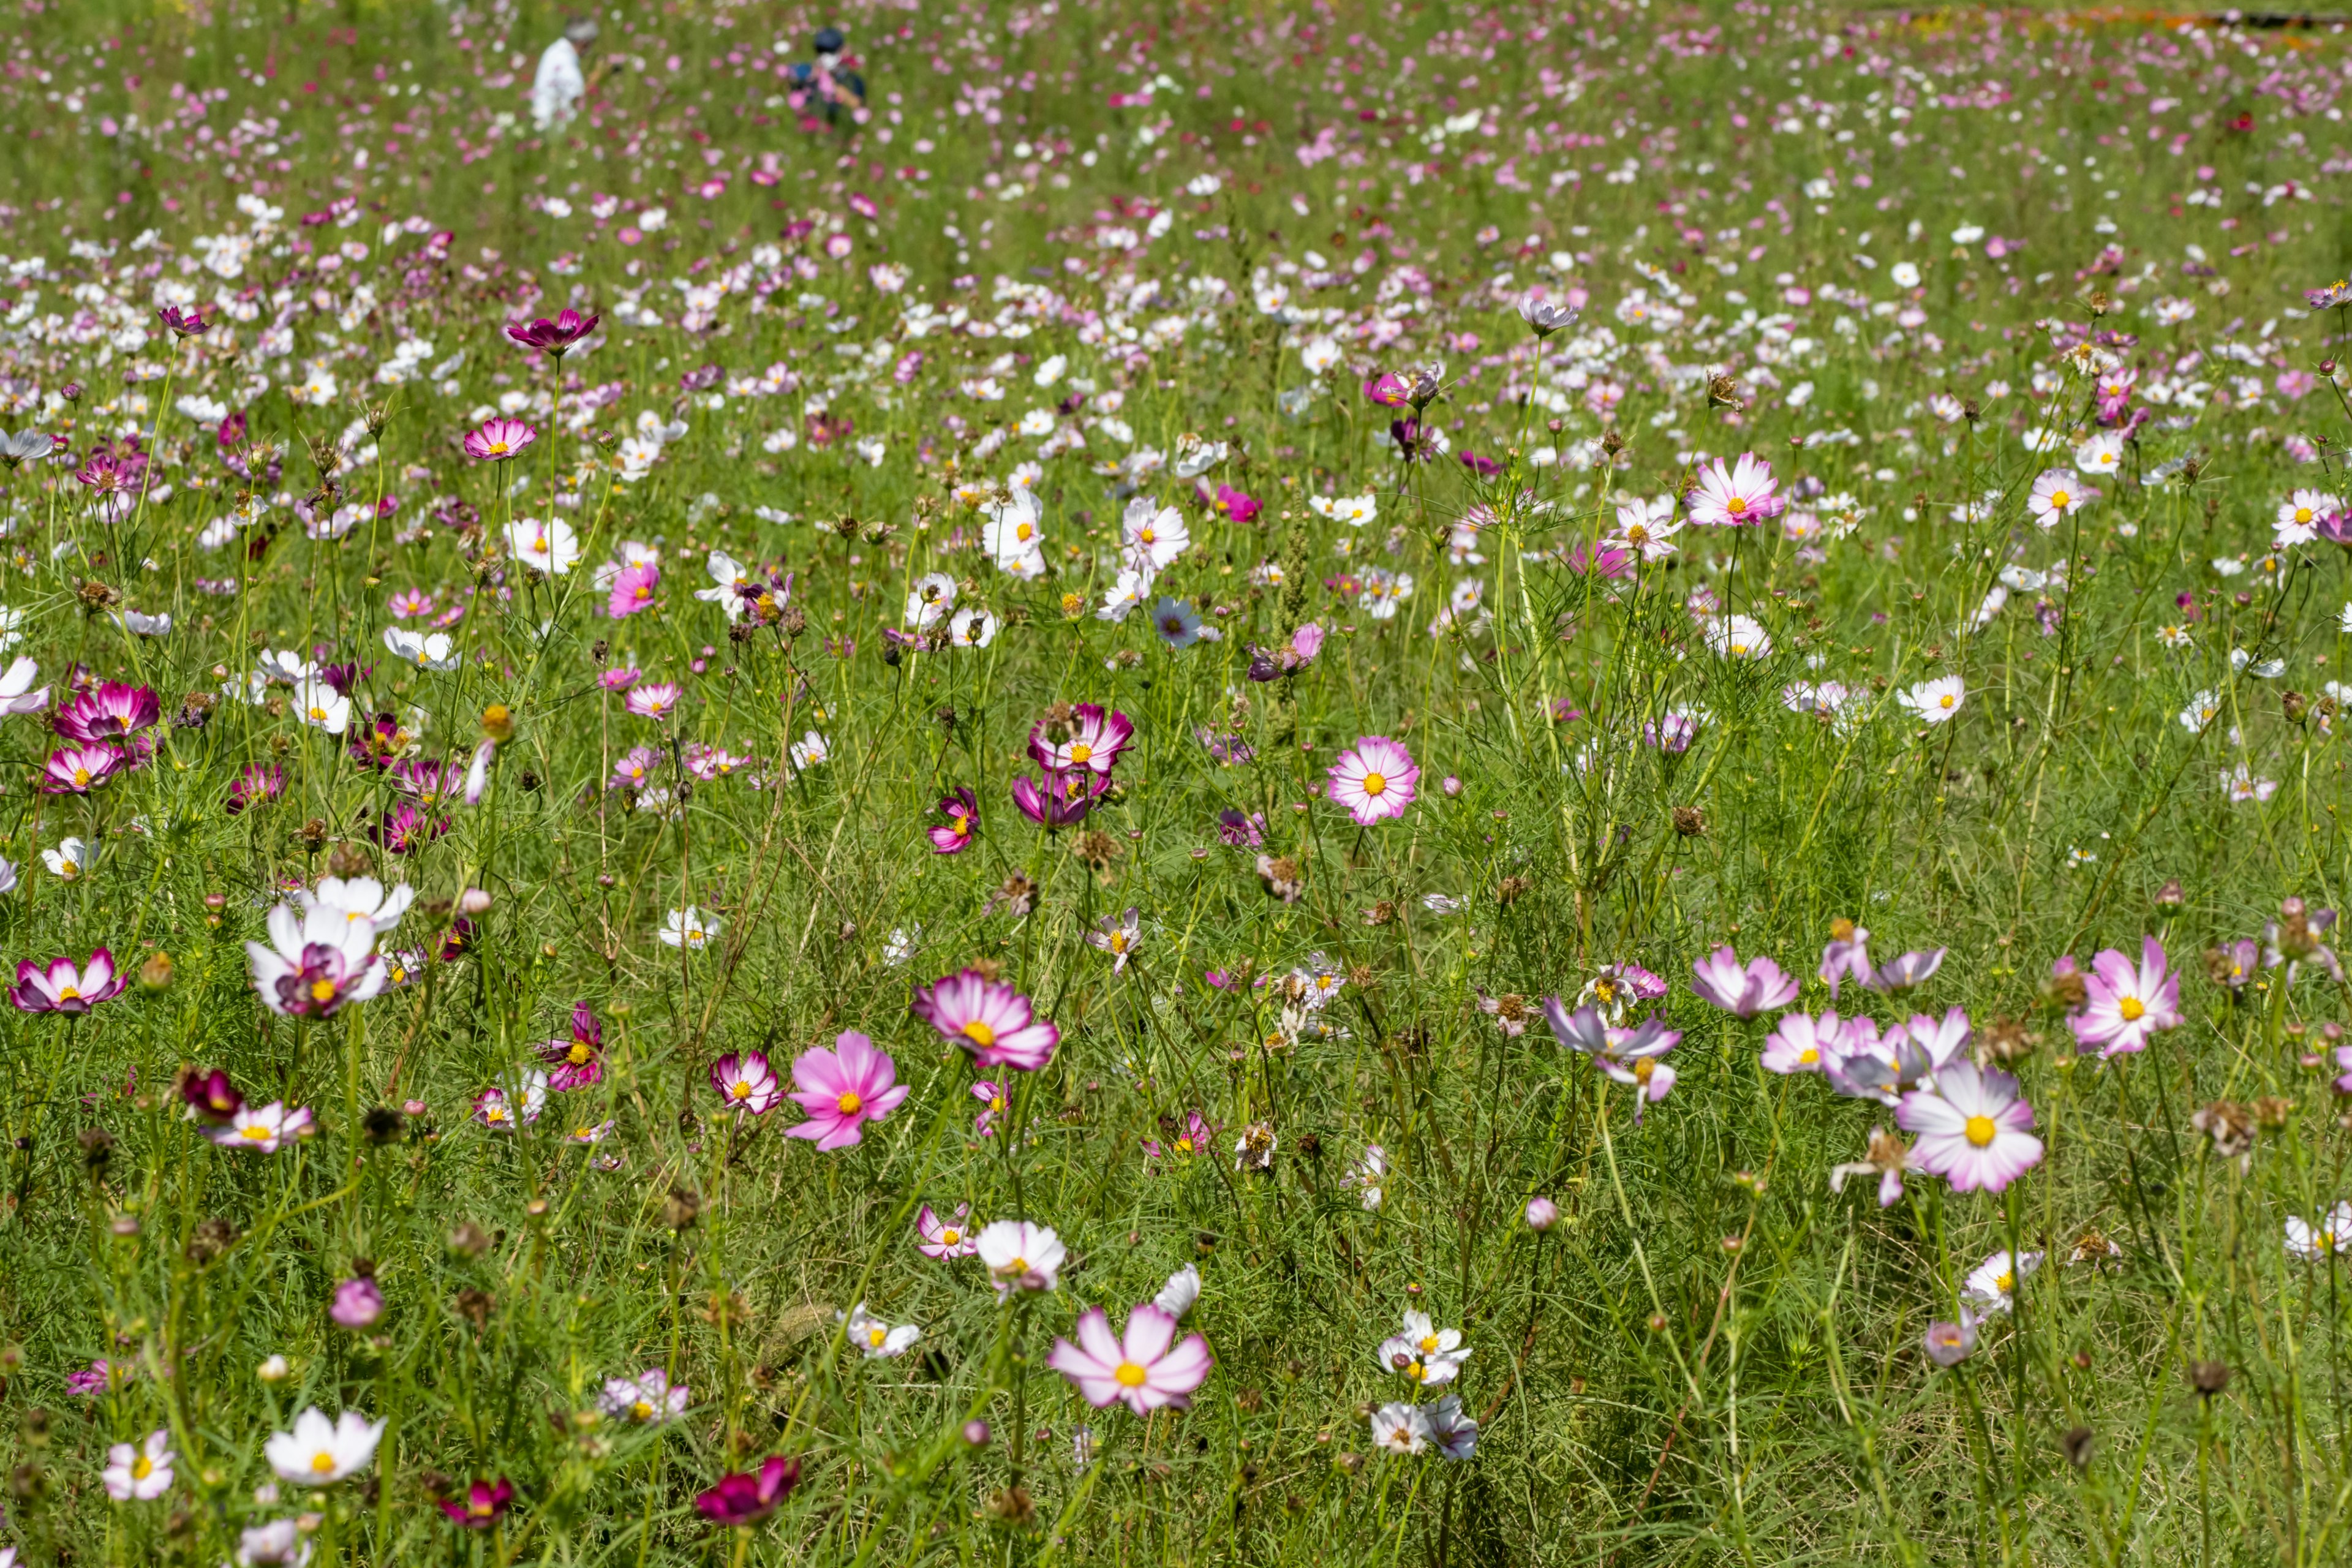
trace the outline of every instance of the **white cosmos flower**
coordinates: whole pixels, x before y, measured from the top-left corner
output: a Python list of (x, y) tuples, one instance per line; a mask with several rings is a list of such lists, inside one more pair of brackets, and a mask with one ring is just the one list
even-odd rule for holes
[(30, 658), (18, 658), (10, 663), (4, 674), (0, 672), (0, 714), (26, 714), (38, 712), (47, 708), (48, 701), (48, 688), (45, 686), (35, 690), (32, 684), (38, 675), (38, 666)]
[(450, 637), (445, 633), (421, 633), (404, 627), (387, 626), (383, 634), (383, 641), (387, 649), (397, 658), (428, 670), (446, 671), (456, 668), (459, 661)]
[(315, 892), (298, 889), (293, 896), (307, 913), (322, 910), (342, 916), (347, 922), (367, 920), (377, 934), (394, 929), (415, 896), (413, 888), (404, 882), (388, 890), (377, 879), (363, 876), (346, 879), (330, 876), (320, 880)]
[(717, 920), (708, 917), (696, 907), (689, 906), (683, 910), (674, 910), (668, 912), (664, 928), (656, 933), (661, 941), (670, 946), (700, 952), (721, 933), (723, 927)]
[(1958, 676), (1945, 676), (1916, 684), (1898, 695), (1898, 701), (1914, 714), (1919, 722), (1928, 724), (1940, 724), (1954, 717), (1964, 701), (1966, 688)]
[(265, 1455), (274, 1470), (285, 1481), (313, 1487), (328, 1486), (371, 1466), (387, 1423), (382, 1419), (371, 1423), (356, 1412), (347, 1410), (332, 1423), (320, 1409), (310, 1406), (297, 1415), (292, 1431), (275, 1434), (265, 1443)]
[(506, 530), (506, 541), (510, 555), (522, 563), (556, 578), (566, 574), (581, 556), (581, 546), (571, 525), (560, 520), (549, 521), (524, 519), (510, 523)]
[(305, 723), (323, 730), (330, 734), (340, 735), (347, 729), (352, 705), (348, 698), (322, 680), (306, 679), (297, 686), (293, 697), (293, 706), (298, 717)]
[(869, 1359), (889, 1359), (902, 1355), (921, 1338), (919, 1326), (910, 1324), (893, 1326), (868, 1312), (862, 1300), (845, 1316), (845, 1324), (848, 1342)]
[(87, 868), (91, 858), (89, 846), (80, 837), (69, 837), (60, 840), (55, 848), (42, 851), (43, 860), (51, 873), (69, 881), (79, 878)]
[(789, 750), (794, 768), (804, 770), (823, 763), (828, 760), (830, 753), (828, 741), (817, 731), (811, 730), (806, 731), (801, 740), (793, 743)]

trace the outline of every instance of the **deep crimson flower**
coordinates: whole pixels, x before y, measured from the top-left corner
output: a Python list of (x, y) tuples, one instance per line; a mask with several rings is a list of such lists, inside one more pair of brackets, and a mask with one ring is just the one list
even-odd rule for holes
[(566, 307), (552, 320), (542, 318), (522, 324), (510, 324), (506, 328), (507, 335), (518, 343), (544, 352), (560, 360), (565, 353), (594, 331), (602, 318), (593, 311), (583, 316), (578, 311)]
[(80, 693), (56, 711), (51, 721), (58, 733), (74, 742), (91, 742), (119, 740), (155, 724), (160, 717), (160, 700), (152, 689), (110, 681)]
[(771, 1456), (755, 1474), (737, 1472), (725, 1475), (715, 1487), (697, 1496), (696, 1508), (712, 1522), (724, 1526), (746, 1526), (759, 1522), (773, 1512), (798, 1484), (802, 1469), (797, 1459)]
[(404, 856), (417, 851), (447, 831), (450, 821), (446, 817), (433, 818), (412, 805), (404, 802), (383, 816), (369, 831), (369, 836), (380, 846), (392, 854)]
[(463, 1499), (446, 1498), (439, 1500), (439, 1506), (450, 1520), (465, 1529), (486, 1529), (497, 1524), (509, 1506), (515, 1491), (507, 1478), (500, 1476), (494, 1483), (478, 1479), (472, 1482)]
[(184, 1070), (178, 1085), (182, 1097), (198, 1120), (210, 1126), (223, 1126), (228, 1124), (246, 1105), (242, 1096), (235, 1088), (226, 1072), (216, 1068), (208, 1071), (191, 1068)]
[(1474, 474), (1482, 479), (1490, 479), (1502, 472), (1502, 464), (1465, 449), (1458, 455), (1461, 462)]
[(158, 317), (170, 331), (182, 339), (200, 334), (208, 330), (211, 323), (204, 319), (201, 306), (184, 311), (175, 306), (164, 306), (158, 310)]

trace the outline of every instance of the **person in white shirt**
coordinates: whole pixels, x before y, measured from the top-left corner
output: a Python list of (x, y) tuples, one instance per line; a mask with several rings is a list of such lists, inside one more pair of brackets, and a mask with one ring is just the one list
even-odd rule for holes
[(599, 31), (594, 19), (583, 17), (567, 22), (563, 35), (545, 50), (540, 60), (532, 89), (532, 115), (535, 128), (542, 133), (561, 128), (573, 117), (590, 85), (589, 77), (583, 70), (581, 51), (593, 46)]

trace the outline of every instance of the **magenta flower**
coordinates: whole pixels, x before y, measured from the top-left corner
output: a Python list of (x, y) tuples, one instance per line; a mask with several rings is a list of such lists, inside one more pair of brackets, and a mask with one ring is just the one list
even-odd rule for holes
[(100, 1003), (121, 994), (128, 986), (128, 978), (118, 972), (109, 949), (97, 947), (86, 963), (79, 967), (64, 956), (52, 960), (44, 971), (26, 960), (17, 964), (17, 983), (9, 992), (10, 1000), (20, 1010), (30, 1013), (85, 1014)]
[(558, 1092), (591, 1087), (601, 1080), (601, 1025), (587, 1002), (580, 1001), (572, 1008), (570, 1037), (550, 1039), (539, 1047), (540, 1059), (548, 1067), (548, 1088)]
[(193, 1117), (207, 1126), (227, 1125), (245, 1107), (245, 1100), (224, 1070), (187, 1068), (184, 1070), (177, 1086)]
[(773, 1512), (797, 1486), (801, 1475), (798, 1460), (772, 1456), (765, 1460), (757, 1473), (729, 1473), (713, 1488), (698, 1495), (695, 1507), (709, 1521), (722, 1526), (746, 1526), (759, 1522)]
[(1085, 1400), (1098, 1408), (1120, 1402), (1139, 1415), (1164, 1407), (1189, 1408), (1190, 1395), (1203, 1384), (1214, 1362), (1203, 1338), (1196, 1332), (1174, 1343), (1178, 1318), (1153, 1303), (1143, 1303), (1131, 1310), (1123, 1336), (1113, 1338), (1103, 1309), (1090, 1308), (1076, 1321), (1077, 1342), (1056, 1338), (1047, 1363), (1068, 1378)]
[(203, 334), (212, 324), (205, 320), (201, 306), (183, 311), (178, 306), (166, 305), (158, 309), (157, 315), (162, 323), (176, 336), (183, 338)]
[(476, 1530), (488, 1528), (498, 1523), (511, 1503), (515, 1490), (506, 1477), (501, 1476), (493, 1483), (478, 1479), (472, 1482), (463, 1499), (448, 1498), (439, 1499), (439, 1506), (446, 1517), (463, 1528)]
[(565, 308), (552, 320), (542, 318), (525, 323), (509, 324), (505, 330), (509, 338), (520, 344), (546, 353), (558, 359), (594, 331), (601, 318), (593, 311), (584, 315), (572, 309)]
[(121, 740), (157, 723), (160, 717), (160, 701), (153, 689), (110, 681), (79, 694), (58, 710), (51, 721), (58, 734), (70, 741), (90, 743)]
[(777, 1106), (785, 1093), (764, 1054), (756, 1050), (739, 1054), (730, 1053), (714, 1062), (709, 1074), (712, 1086), (729, 1106), (760, 1116)]
[(1944, 1176), (1958, 1192), (1982, 1190), (1997, 1194), (2042, 1159), (2043, 1144), (2029, 1130), (2035, 1124), (2032, 1107), (2019, 1096), (2017, 1079), (1997, 1070), (1980, 1071), (1965, 1058), (1948, 1063), (1937, 1074), (1935, 1089), (1914, 1089), (1903, 1096), (1895, 1116), (1900, 1127), (1919, 1136), (1908, 1162), (1913, 1167)]
[(894, 1059), (876, 1048), (866, 1035), (854, 1030), (838, 1034), (835, 1049), (811, 1048), (793, 1060), (794, 1100), (808, 1115), (808, 1120), (787, 1130), (787, 1136), (814, 1140), (819, 1152), (830, 1152), (861, 1142), (863, 1122), (886, 1119), (910, 1092), (909, 1086), (896, 1084)]
[(1329, 797), (1348, 810), (1359, 826), (1369, 826), (1386, 819), (1402, 816), (1415, 796), (1419, 770), (1406, 747), (1384, 736), (1361, 736), (1353, 749), (1342, 752), (1328, 772)]
[(1254, 521), (1263, 510), (1263, 503), (1244, 492), (1220, 482), (1213, 499), (1206, 496), (1204, 485), (1201, 487), (1204, 500), (1211, 509), (1238, 523), (1247, 524)]
[(1385, 407), (1399, 407), (1406, 405), (1411, 398), (1412, 384), (1395, 372), (1385, 372), (1365, 381), (1362, 385), (1363, 395), (1372, 404)]
[(943, 1219), (927, 1204), (920, 1208), (917, 1220), (919, 1253), (934, 1260), (947, 1260), (975, 1255), (977, 1251), (976, 1235), (968, 1223), (970, 1204), (959, 1205), (951, 1217)]
[(1052, 830), (1081, 821), (1089, 812), (1097, 798), (1109, 787), (1108, 775), (1094, 773), (1083, 768), (1059, 770), (1049, 767), (1042, 770), (1042, 783), (1020, 774), (1010, 788), (1015, 806), (1026, 816)]
[(600, 686), (606, 691), (626, 691), (641, 679), (643, 671), (633, 666), (619, 666), (602, 671), (598, 678)]
[(1775, 495), (1776, 484), (1768, 461), (1744, 452), (1730, 469), (1719, 458), (1699, 475), (1698, 484), (1686, 500), (1689, 521), (1700, 525), (1738, 526), (1760, 522), (1777, 515), (1785, 506), (1784, 499)]
[(42, 793), (82, 795), (100, 786), (131, 764), (129, 753), (113, 742), (101, 742), (68, 745), (53, 752), (47, 761)]
[(629, 689), (625, 699), (625, 710), (634, 715), (660, 721), (668, 718), (675, 710), (681, 695), (681, 687), (676, 682), (649, 682), (637, 685)]
[(513, 458), (537, 439), (538, 433), (533, 427), (518, 420), (494, 417), (486, 421), (478, 430), (470, 432), (465, 437), (463, 446), (467, 455), (478, 459), (500, 462)]
[(971, 1052), (977, 1065), (1034, 1071), (1046, 1065), (1059, 1042), (1058, 1031), (1053, 1024), (1034, 1018), (1031, 1001), (1010, 984), (991, 980), (977, 970), (968, 968), (915, 990), (909, 1010), (958, 1047)]
[(383, 1296), (373, 1278), (361, 1276), (343, 1280), (337, 1286), (331, 1301), (329, 1316), (338, 1326), (356, 1331), (372, 1326), (380, 1319), (384, 1308)]
[(2105, 949), (2093, 959), (2091, 973), (2085, 977), (2087, 1005), (2069, 1021), (2080, 1046), (2098, 1047), (2103, 1059), (2144, 1049), (2153, 1033), (2177, 1027), (2183, 1020), (2179, 1008), (2179, 978), (2169, 972), (2166, 953), (2155, 936), (2144, 936), (2142, 958), (2137, 969), (2120, 950)]
[(659, 563), (649, 560), (633, 563), (623, 568), (614, 577), (607, 604), (607, 613), (616, 620), (654, 607), (654, 595), (661, 578)]
[(936, 809), (949, 819), (946, 824), (930, 826), (927, 831), (937, 853), (947, 855), (959, 853), (970, 845), (977, 825), (977, 801), (968, 786), (958, 786), (940, 801)]
[(1707, 959), (1694, 963), (1694, 990), (1705, 1000), (1744, 1019), (1763, 1011), (1783, 1007), (1796, 999), (1799, 984), (1768, 957), (1757, 957), (1742, 967), (1734, 950), (1728, 944), (1717, 946)]
[(1028, 750), (1031, 756), (1048, 773), (1080, 769), (1108, 776), (1122, 750), (1133, 741), (1134, 725), (1123, 713), (1109, 711), (1096, 704), (1078, 704), (1069, 710), (1066, 717), (1055, 713), (1039, 721), (1032, 729)]
[(639, 746), (632, 748), (615, 762), (609, 788), (644, 788), (649, 782), (656, 766), (663, 761), (663, 754), (652, 747)]
[(225, 809), (232, 816), (254, 805), (272, 802), (283, 795), (286, 784), (284, 768), (277, 763), (247, 763), (232, 782)]

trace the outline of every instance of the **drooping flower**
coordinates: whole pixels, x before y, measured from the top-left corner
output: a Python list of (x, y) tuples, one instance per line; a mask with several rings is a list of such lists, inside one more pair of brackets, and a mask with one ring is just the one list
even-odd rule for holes
[(1109, 776), (1082, 768), (1063, 769), (1043, 768), (1041, 781), (1032, 781), (1025, 773), (1015, 778), (1010, 789), (1015, 806), (1028, 818), (1052, 830), (1070, 826), (1087, 816), (1097, 798), (1108, 789)]
[(386, 1426), (383, 1418), (372, 1423), (356, 1412), (346, 1410), (332, 1422), (317, 1407), (309, 1407), (297, 1415), (291, 1431), (274, 1434), (265, 1444), (265, 1456), (280, 1479), (306, 1486), (325, 1487), (371, 1467)]
[(2179, 1026), (2179, 976), (2170, 972), (2163, 947), (2153, 935), (2144, 936), (2141, 960), (2137, 968), (2120, 950), (2105, 949), (2095, 955), (2085, 981), (2086, 1005), (2069, 1020), (2077, 1040), (2084, 1047), (2098, 1047), (2102, 1059), (2144, 1049), (2154, 1033)]
[(1045, 1067), (1060, 1040), (1055, 1025), (1034, 1018), (1030, 999), (1008, 984), (992, 980), (976, 969), (967, 969), (915, 990), (909, 1008), (915, 1016), (931, 1025), (942, 1037), (972, 1054), (976, 1065), (1034, 1071)]
[(331, 1298), (329, 1318), (340, 1327), (354, 1331), (371, 1326), (381, 1318), (385, 1305), (382, 1290), (372, 1277), (362, 1275), (340, 1281)]
[(1944, 1177), (1956, 1191), (2000, 1192), (2042, 1159), (2043, 1144), (2030, 1130), (2035, 1121), (2032, 1107), (2019, 1096), (2017, 1079), (1997, 1070), (1979, 1068), (1963, 1058), (1950, 1062), (1936, 1073), (1935, 1088), (1915, 1088), (1903, 1095), (1896, 1114), (1897, 1125), (1919, 1136), (1909, 1163), (1916, 1168)]
[(1909, 1148), (1879, 1127), (1873, 1127), (1864, 1160), (1833, 1165), (1829, 1177), (1832, 1193), (1841, 1193), (1845, 1180), (1852, 1176), (1877, 1176), (1879, 1206), (1889, 1207), (1903, 1194), (1903, 1175), (1908, 1163)]
[(991, 1223), (978, 1234), (975, 1251), (988, 1271), (1001, 1301), (1014, 1290), (1054, 1291), (1067, 1250), (1054, 1230), (1025, 1221), (1002, 1220)]
[(896, 1083), (894, 1059), (876, 1048), (866, 1034), (852, 1030), (838, 1034), (835, 1049), (813, 1048), (798, 1056), (793, 1064), (793, 1099), (807, 1114), (808, 1120), (787, 1130), (787, 1136), (814, 1141), (818, 1152), (829, 1152), (861, 1142), (863, 1122), (886, 1119), (910, 1093), (909, 1086)]
[(9, 999), (19, 1010), (31, 1013), (80, 1014), (123, 993), (130, 977), (118, 972), (109, 948), (99, 947), (81, 966), (62, 956), (53, 960), (43, 969), (26, 960), (17, 964), (17, 983), (9, 992)]
[(1178, 1316), (1152, 1301), (1133, 1308), (1122, 1334), (1113, 1337), (1105, 1310), (1094, 1307), (1081, 1314), (1076, 1326), (1076, 1342), (1056, 1338), (1047, 1363), (1064, 1374), (1089, 1404), (1099, 1408), (1121, 1402), (1139, 1415), (1164, 1407), (1189, 1408), (1191, 1395), (1205, 1380), (1214, 1362), (1203, 1338), (1196, 1332), (1177, 1342)]
[(709, 1068), (709, 1080), (727, 1106), (761, 1116), (782, 1101), (785, 1091), (764, 1053), (756, 1050), (722, 1056)]
[(1693, 988), (1703, 999), (1743, 1019), (1763, 1011), (1785, 1006), (1798, 996), (1799, 984), (1768, 957), (1759, 956), (1743, 966), (1730, 945), (1717, 945), (1706, 959), (1695, 962)]
[(709, 1521), (727, 1528), (754, 1525), (774, 1512), (799, 1483), (801, 1469), (798, 1460), (781, 1457), (767, 1458), (757, 1473), (736, 1472), (724, 1475), (716, 1486), (696, 1496), (696, 1507)]
[(175, 1457), (170, 1446), (171, 1435), (167, 1429), (157, 1429), (140, 1444), (113, 1444), (109, 1450), (109, 1461), (100, 1477), (108, 1495), (117, 1502), (152, 1500), (168, 1493), (173, 1483)]
[(1872, 968), (1869, 973), (1856, 975), (1866, 988), (1885, 994), (1891, 994), (1916, 987), (1933, 976), (1939, 968), (1948, 950), (1939, 946), (1932, 950), (1906, 952), (1895, 959)]
[(1979, 1335), (1979, 1320), (1963, 1309), (1957, 1322), (1932, 1321), (1924, 1335), (1924, 1347), (1927, 1356), (1939, 1366), (1949, 1368), (1967, 1359), (1975, 1351)]
[(1202, 1280), (1197, 1266), (1188, 1264), (1169, 1277), (1152, 1302), (1180, 1322), (1189, 1314), (1201, 1295)]
[(1402, 816), (1415, 798), (1420, 771), (1407, 748), (1385, 736), (1364, 736), (1352, 748), (1342, 752), (1328, 771), (1329, 797), (1349, 811), (1359, 826), (1369, 826), (1387, 819)]

